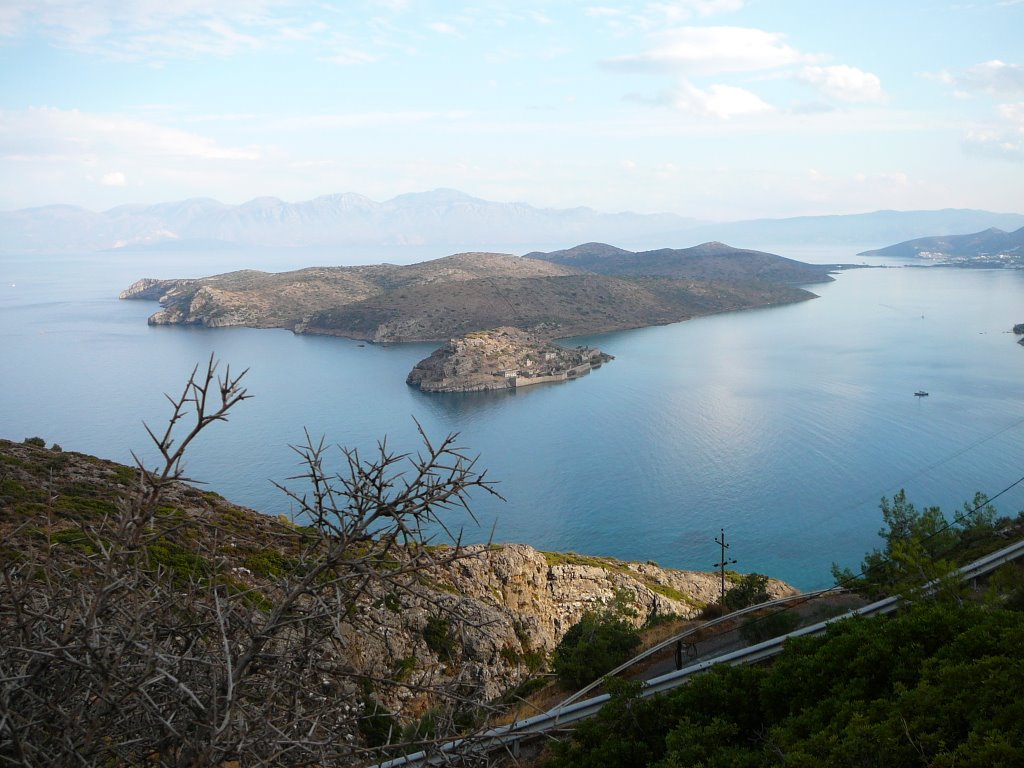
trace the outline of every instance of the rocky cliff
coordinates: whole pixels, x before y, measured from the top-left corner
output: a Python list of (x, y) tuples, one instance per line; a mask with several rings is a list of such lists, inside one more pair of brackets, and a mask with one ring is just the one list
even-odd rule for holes
[(540, 383), (566, 381), (584, 375), (614, 358), (610, 355), (590, 347), (565, 348), (515, 328), (507, 327), (473, 333), (454, 339), (415, 365), (407, 378), (407, 383), (427, 392), (460, 392), (509, 389)]
[[(430, 684), (460, 682), (474, 700), (491, 701), (530, 674), (584, 612), (610, 603), (618, 593), (627, 595), (636, 613), (632, 620), (639, 625), (657, 615), (693, 616), (719, 593), (715, 574), (664, 569), (652, 563), (629, 563), (610, 558), (540, 552), (522, 543), (466, 547), (460, 558), (423, 572), (403, 589), (379, 594), (370, 580), (352, 620), (342, 620), (342, 643), (324, 650), (324, 674), (340, 669), (344, 678), (381, 681), (373, 695), (388, 709), (414, 716), (425, 706), (421, 691)], [(78, 453), (48, 450), (35, 439), (27, 443), (0, 442), (0, 562), (19, 568), (38, 557), (40, 563), (61, 563), (65, 577), (91, 574), (99, 552), (97, 543), (119, 535), (109, 524), (139, 484), (135, 469)], [(166, 489), (144, 561), (155, 569), (147, 578), (167, 578), (177, 585), (216, 578), (227, 588), (253, 596), (253, 606), (264, 605), (288, 585), (297, 549), (305, 551), (309, 529), (235, 505), (215, 494), (177, 482)], [(439, 648), (436, 634), (439, 622), (450, 647)], [(781, 582), (771, 582), (774, 595), (793, 591)], [(359, 688), (342, 688), (341, 693), (359, 699)], [(452, 551), (440, 548), (437, 561), (444, 562)], [(403, 685), (383, 685), (383, 681), (400, 681)], [(0, 611), (0, 631), (7, 615)]]
[[(704, 606), (717, 600), (721, 591), (718, 574), (664, 568), (652, 562), (630, 562), (608, 557), (585, 556), (572, 553), (544, 553), (522, 544), (469, 547), (474, 556), (461, 562), (445, 576), (445, 580), (467, 597), (495, 607), (508, 615), (532, 647), (552, 650), (567, 630), (589, 610), (596, 610), (611, 603), (617, 593), (625, 593), (636, 615), (632, 620), (638, 626), (657, 616), (675, 615), (688, 618), (696, 616)], [(785, 583), (773, 580), (768, 590), (774, 597), (796, 592)]]

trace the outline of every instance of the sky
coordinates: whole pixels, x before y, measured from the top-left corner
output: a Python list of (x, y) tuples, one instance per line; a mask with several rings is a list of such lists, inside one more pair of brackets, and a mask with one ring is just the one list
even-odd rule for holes
[(667, 212), (713, 220), (957, 207), (1024, 213), (1024, 0), (660, 0), (652, 2), (345, 0), (0, 0), (0, 211), (58, 203), (103, 210), (119, 205), (209, 197), (235, 205), (263, 195), (294, 202), (349, 191), (380, 201), (405, 193), (451, 187), (484, 199), (556, 208), (587, 206), (603, 211)]

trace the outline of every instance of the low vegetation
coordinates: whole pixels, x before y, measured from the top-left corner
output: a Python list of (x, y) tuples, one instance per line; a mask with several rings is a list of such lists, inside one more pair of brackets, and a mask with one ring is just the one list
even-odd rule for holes
[(837, 623), (824, 636), (790, 641), (784, 654), (770, 667), (719, 667), (669, 695), (640, 700), (637, 686), (619, 682), (611, 701), (595, 719), (584, 723), (545, 765), (549, 768), (576, 768), (604, 766), (654, 766), (658, 768), (788, 766), (970, 766), (1019, 765), (1024, 761), (1024, 707), (1017, 693), (1024, 682), (1024, 661), (1019, 653), (1024, 641), (1024, 613), (995, 606), (924, 604), (894, 618), (849, 620)]
[(933, 506), (918, 510), (902, 490), (891, 499), (883, 498), (880, 504), (884, 525), (878, 533), (885, 546), (866, 555), (858, 572), (833, 564), (833, 573), (836, 583), (862, 592), (870, 597), (899, 593), (913, 594), (920, 586), (936, 580), (943, 581), (943, 589), (959, 590), (959, 582), (951, 582), (945, 578), (955, 566), (964, 564), (1000, 547), (1006, 540), (993, 535), (997, 529), (1006, 530), (1011, 522), (1007, 519), (998, 520), (996, 511), (984, 494), (978, 493), (953, 520), (948, 520), (940, 508)]
[(640, 633), (628, 620), (633, 614), (627, 594), (620, 591), (611, 603), (599, 611), (587, 611), (580, 620), (567, 631), (553, 653), (551, 665), (563, 685), (572, 690), (584, 687), (629, 659), (641, 643)]
[[(454, 600), (421, 587), (422, 575), (466, 557), (460, 546), (425, 547), (426, 528), (435, 529), (446, 509), (465, 506), (470, 489), (491, 492), (491, 484), (454, 445), (453, 438), (425, 442), (418, 456), (392, 454), (383, 444), (367, 458), (343, 450), (341, 468), (333, 471), (323, 442), (310, 440), (295, 449), (302, 462), (304, 489), (282, 488), (300, 512), (299, 524), (246, 511), (183, 483), (182, 458), (195, 439), (248, 397), (240, 376), (218, 375), (212, 358), (205, 371), (196, 369), (173, 404), (166, 431), (149, 431), (161, 464), (131, 468), (46, 446), (40, 437), (18, 444), (0, 442), (0, 766), (126, 765), (199, 766), (262, 765), (354, 765), (380, 755), (371, 748), (403, 740), (424, 746), (466, 724), (465, 713), (477, 706), (470, 686), (456, 675), (424, 675), (416, 658), (405, 653), (374, 665), (367, 640), (380, 630), (388, 616), (411, 605), (430, 616), (418, 646), (425, 656), (450, 662), (461, 650), (454, 626), (470, 626)], [(430, 712), (428, 729), (394, 719), (383, 702), (407, 700)]]
[[(995, 573), (984, 587), (972, 593), (949, 576), (953, 565), (1005, 544), (1009, 535), (1020, 536), (1024, 520), (999, 519), (985, 497), (977, 496), (951, 524), (936, 507), (917, 510), (902, 493), (882, 503), (884, 548), (867, 554), (861, 575), (836, 568), (837, 578), (871, 594), (902, 592), (908, 598), (907, 609), (891, 617), (849, 619), (833, 624), (823, 636), (789, 639), (783, 652), (769, 667), (717, 667), (670, 694), (641, 699), (642, 684), (609, 679), (611, 699), (597, 717), (578, 726), (571, 739), (557, 746), (543, 763), (546, 768), (595, 768), (606, 766), (666, 768), (739, 768), (769, 766), (936, 766), (940, 768), (1024, 765), (1024, 707), (1018, 695), (1024, 676), (1024, 567), (1011, 563)], [(793, 617), (781, 612), (771, 617), (777, 626), (768, 627), (762, 619), (740, 629), (748, 643), (792, 629)], [(742, 587), (757, 587), (754, 578)]]

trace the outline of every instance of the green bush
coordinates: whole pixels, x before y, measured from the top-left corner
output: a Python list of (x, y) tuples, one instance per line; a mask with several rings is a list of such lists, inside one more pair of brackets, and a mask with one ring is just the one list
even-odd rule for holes
[(586, 612), (578, 623), (571, 627), (556, 648), (552, 660), (552, 667), (562, 682), (570, 687), (580, 688), (597, 679), (628, 659), (640, 643), (639, 632), (630, 624), (610, 611)]
[(594, 768), (598, 766), (677, 768), (696, 766), (826, 766), (841, 765), (970, 767), (1024, 765), (1024, 707), (1017, 692), (1024, 683), (1024, 615), (998, 608), (923, 604), (897, 616), (837, 621), (823, 636), (792, 639), (771, 667), (718, 667), (665, 695), (642, 700), (629, 688), (613, 698), (595, 718), (579, 723), (571, 740), (560, 745), (545, 768)]
[(373, 699), (366, 699), (364, 703), (364, 709), (359, 721), (359, 730), (370, 746), (375, 747), (385, 746), (400, 734), (400, 725), (394, 715)]
[(740, 610), (747, 607), (769, 601), (771, 597), (767, 589), (769, 580), (767, 576), (755, 573), (743, 575), (738, 582), (724, 594), (724, 606), (731, 611)]
[(796, 629), (800, 623), (800, 616), (794, 611), (780, 611), (776, 610), (763, 616), (753, 617), (744, 622), (740, 629), (741, 635), (748, 644), (754, 644), (789, 633)]
[(438, 616), (431, 616), (428, 620), (423, 632), (424, 639), (429, 649), (442, 659), (451, 659), (455, 649), (455, 643), (451, 631), (450, 623), (446, 618)]

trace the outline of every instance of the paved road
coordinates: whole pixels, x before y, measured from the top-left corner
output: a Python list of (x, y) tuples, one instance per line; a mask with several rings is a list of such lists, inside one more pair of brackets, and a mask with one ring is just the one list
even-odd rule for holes
[[(696, 661), (706, 660), (748, 646), (739, 630), (743, 623), (759, 614), (753, 614), (733, 621), (727, 621), (712, 627), (700, 628), (683, 643), (681, 665), (686, 666)], [(800, 594), (793, 597), (794, 607), (789, 608), (800, 616), (800, 627), (821, 621), (829, 616), (848, 611), (866, 604), (864, 599), (852, 593), (838, 592), (807, 599)], [(623, 675), (630, 679), (648, 680), (677, 669), (676, 648), (673, 647), (645, 660), (629, 670)]]

